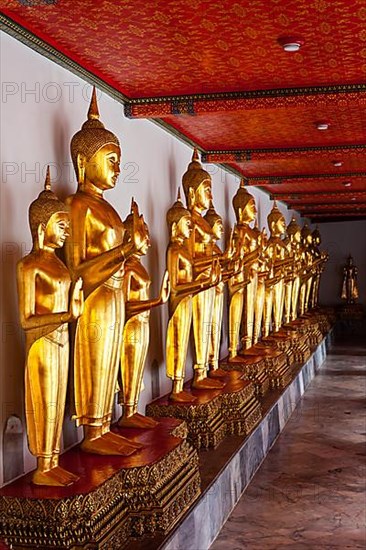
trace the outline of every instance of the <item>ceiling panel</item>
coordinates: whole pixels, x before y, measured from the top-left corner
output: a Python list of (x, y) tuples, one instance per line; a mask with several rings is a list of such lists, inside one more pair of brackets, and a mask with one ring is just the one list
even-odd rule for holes
[[(250, 2), (187, 0), (124, 0), (120, 2), (109, 0), (41, 0), (37, 1), (9, 0), (3, 6), (1, 18), (8, 32), (122, 100), (128, 117), (153, 119), (201, 149), (207, 161), (220, 163), (248, 179), (249, 184), (260, 185), (272, 195), (286, 193), (307, 194), (303, 202), (317, 204), (320, 193), (328, 193), (321, 201), (332, 201), (326, 210), (343, 220), (333, 193), (349, 193), (366, 191), (366, 0), (254, 0)], [(284, 52), (278, 40), (287, 36), (298, 38), (303, 44), (298, 52)], [(316, 128), (318, 122), (328, 122), (329, 130), (321, 131)], [(291, 204), (297, 204), (291, 196), (281, 196)], [(342, 166), (334, 167), (334, 160), (342, 161)], [(351, 181), (351, 186), (345, 188), (344, 181)]]

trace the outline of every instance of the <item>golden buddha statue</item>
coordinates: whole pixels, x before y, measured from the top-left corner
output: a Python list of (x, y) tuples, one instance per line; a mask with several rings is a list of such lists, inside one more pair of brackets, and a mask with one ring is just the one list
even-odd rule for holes
[[(272, 301), (273, 327), (274, 333), (280, 329), (282, 322), (284, 298), (285, 271), (291, 260), (289, 261), (287, 248), (281, 237), (284, 233), (286, 229), (285, 218), (278, 208), (275, 200), (272, 209), (267, 218), (270, 234), (267, 246), (267, 253), (270, 257), (273, 265), (274, 276), (277, 280), (272, 287), (272, 298), (267, 294), (267, 301)], [(270, 302), (266, 306), (266, 317), (265, 324), (269, 324), (271, 316), (270, 309)], [(267, 335), (268, 326), (265, 331)]]
[[(227, 372), (219, 368), (219, 361), (221, 332), (223, 315), (224, 290), (226, 281), (233, 275), (238, 265), (235, 248), (231, 235), (227, 250), (223, 253), (216, 242), (213, 246), (213, 254), (220, 260), (221, 272), (221, 280), (215, 287), (215, 292), (213, 313), (210, 337), (208, 360), (209, 370), (208, 376), (220, 378), (227, 376)], [(217, 214), (211, 201), (210, 207), (204, 217), (209, 224), (215, 239), (220, 241), (224, 232), (223, 221), (220, 215)]]
[[(297, 316), (297, 312), (299, 296), (300, 286), (300, 270), (299, 266), (301, 265), (301, 229), (297, 222), (295, 217), (293, 216), (290, 222), (287, 227), (287, 233), (291, 247), (293, 258), (294, 260), (293, 275), (291, 297), (291, 306), (290, 317), (291, 321), (296, 320)], [(287, 320), (287, 314), (286, 317)]]
[(269, 280), (270, 263), (269, 258), (266, 252), (266, 249), (268, 241), (268, 237), (264, 228), (261, 233), (256, 221), (254, 229), (257, 234), (258, 241), (261, 245), (262, 251), (259, 261), (258, 277), (255, 303), (254, 320), (253, 345), (257, 344), (262, 332), (262, 325), (263, 319), (266, 288), (266, 283), (268, 289), (270, 289)]
[(345, 300), (347, 304), (355, 304), (359, 296), (357, 282), (358, 268), (354, 265), (352, 256), (349, 255), (347, 262), (343, 269), (343, 278), (342, 285), (341, 298)]
[(255, 220), (257, 212), (253, 196), (248, 193), (242, 180), (232, 202), (236, 217), (236, 222), (233, 233), (235, 248), (239, 251), (243, 258), (241, 271), (229, 280), (229, 360), (234, 361), (237, 356), (239, 347), (240, 331), (242, 324), (244, 329), (243, 343), (246, 350), (253, 344), (253, 328), (258, 264), (261, 248), (256, 232), (248, 225)]
[(55, 250), (62, 247), (69, 232), (69, 215), (66, 207), (51, 190), (49, 167), (44, 190), (29, 207), (29, 220), (33, 243), (32, 251), (17, 264), (17, 278), (20, 320), (26, 336), (25, 393), (27, 432), (30, 452), (37, 457), (37, 468), (31, 480), (38, 485), (63, 486), (72, 484), (79, 478), (59, 466), (60, 443), (65, 404), (68, 373), (69, 347), (68, 322), (77, 319), (82, 312), (83, 306), (82, 281), (80, 277), (71, 286), (71, 277), (65, 265), (55, 254)]
[(313, 275), (313, 255), (311, 250), (312, 244), (312, 232), (306, 222), (301, 230), (302, 248), (302, 272), (299, 297), (300, 315), (302, 315), (308, 311)]
[[(192, 232), (189, 241), (189, 245), (194, 267), (194, 281), (208, 280), (213, 277), (213, 261), (215, 239), (210, 226), (203, 216), (203, 212), (209, 209), (212, 198), (211, 185), (211, 177), (208, 172), (203, 169), (199, 161), (197, 150), (195, 148), (192, 159), (182, 179), (183, 188), (186, 199), (187, 207), (191, 214)], [(192, 299), (193, 330), (195, 349), (194, 377), (191, 386), (196, 389), (218, 389), (224, 386), (222, 381), (207, 378), (208, 354), (210, 338), (209, 338), (214, 306), (215, 289), (210, 287), (195, 294)]]
[(315, 273), (313, 278), (313, 282), (311, 294), (311, 307), (314, 308), (318, 306), (319, 298), (319, 291), (321, 275), (325, 268), (325, 264), (329, 258), (328, 253), (320, 250), (321, 239), (321, 235), (317, 225), (315, 229), (312, 233), (312, 239), (313, 255), (315, 259)]
[(98, 107), (94, 88), (87, 119), (81, 130), (74, 135), (71, 142), (71, 154), (78, 181), (78, 191), (66, 200), (70, 208), (71, 234), (66, 244), (67, 264), (74, 279), (82, 275), (84, 283), (85, 301), (83, 314), (77, 322), (74, 346), (74, 383), (76, 423), (84, 427), (84, 437), (81, 447), (84, 451), (99, 454), (110, 454), (129, 455), (142, 446), (110, 431), (111, 418), (120, 360), (120, 352), (125, 309), (123, 297), (124, 261), (145, 246), (146, 237), (144, 224), (138, 219), (131, 239), (127, 244), (123, 242), (124, 228), (119, 215), (104, 197), (104, 191), (114, 188), (120, 171), (121, 152), (118, 139), (113, 133), (107, 130), (99, 119)]
[(124, 243), (127, 244), (133, 237), (135, 227), (140, 217), (144, 226), (145, 232), (143, 245), (126, 260), (124, 267), (123, 289), (125, 306), (125, 322), (122, 341), (121, 356), (122, 400), (120, 404), (123, 406), (123, 414), (118, 423), (120, 427), (143, 428), (154, 428), (158, 423), (151, 418), (142, 415), (137, 412), (138, 401), (142, 386), (143, 373), (150, 337), (150, 310), (168, 301), (170, 290), (168, 272), (164, 274), (159, 297), (154, 299), (149, 298), (150, 277), (141, 262), (141, 257), (146, 254), (150, 245), (150, 239), (148, 227), (140, 216), (136, 202), (132, 199), (131, 212), (124, 222)]
[(219, 282), (219, 273), (214, 266), (207, 271), (208, 275), (201, 276), (198, 280), (194, 280), (194, 264), (188, 244), (192, 233), (192, 217), (190, 211), (184, 207), (178, 194), (177, 200), (167, 213), (167, 222), (169, 230), (170, 239), (167, 251), (167, 265), (171, 287), (169, 302), (169, 319), (166, 343), (166, 360), (167, 376), (172, 379), (173, 383), (172, 391), (170, 395), (171, 400), (183, 403), (197, 400), (193, 395), (183, 390), (186, 360), (189, 337), (192, 321), (192, 295), (211, 288)]

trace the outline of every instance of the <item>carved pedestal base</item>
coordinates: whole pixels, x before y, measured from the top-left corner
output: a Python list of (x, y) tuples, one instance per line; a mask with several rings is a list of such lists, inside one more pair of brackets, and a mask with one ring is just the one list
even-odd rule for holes
[(230, 371), (226, 379), (226, 383), (225, 387), (222, 391), (221, 398), (222, 402), (221, 411), (226, 424), (227, 431), (227, 435), (246, 435), (258, 424), (262, 417), (260, 404), (257, 399), (254, 384), (248, 380), (242, 380), (237, 376), (242, 374), (237, 371)]
[(241, 380), (241, 372), (235, 370), (228, 372), (226, 378), (220, 378), (225, 384), (225, 388), (218, 390), (199, 390), (190, 388), (190, 382), (185, 383), (184, 390), (196, 397), (197, 401), (190, 403), (179, 403), (169, 400), (169, 396), (165, 396), (156, 400), (147, 406), (147, 415), (158, 418), (164, 416), (179, 418), (186, 420), (188, 431), (188, 439), (196, 449), (216, 448), (226, 435), (246, 435), (261, 420), (261, 409), (255, 395), (255, 386), (248, 380)]
[(243, 373), (247, 379), (251, 381), (255, 387), (256, 396), (264, 396), (269, 389), (270, 385), (264, 358), (259, 356), (243, 356), (239, 355), (230, 361), (228, 357), (220, 361), (220, 367), (223, 369), (228, 371), (237, 370)]
[(292, 349), (294, 356), (295, 363), (305, 363), (310, 357), (311, 353), (311, 349), (309, 344), (308, 331), (307, 325), (305, 325), (300, 321), (295, 320), (284, 326), (287, 330), (291, 331), (292, 337)]
[(184, 391), (190, 393), (196, 397), (197, 401), (190, 403), (178, 403), (170, 400), (168, 395), (158, 399), (146, 406), (146, 414), (157, 419), (161, 417), (172, 417), (181, 419), (186, 421), (188, 430), (187, 440), (197, 449), (214, 448), (218, 446), (226, 434), (226, 426), (221, 411), (221, 390), (191, 390), (190, 383), (186, 383), (184, 387)]
[(283, 387), (288, 383), (290, 376), (290, 370), (286, 353), (277, 348), (277, 344), (275, 340), (271, 342), (267, 341), (266, 343), (262, 342), (258, 343), (246, 352), (261, 355), (264, 357), (271, 388), (278, 388)]
[(319, 325), (315, 314), (311, 312), (306, 312), (300, 319), (304, 321), (307, 324), (309, 345), (313, 348), (317, 347), (320, 343), (322, 341), (323, 337), (321, 330), (319, 329)]
[(90, 455), (74, 447), (60, 458), (60, 465), (80, 476), (80, 480), (70, 487), (39, 487), (31, 484), (31, 473), (0, 490), (0, 538), (17, 548), (81, 548), (111, 550), (123, 548), (132, 537), (159, 532), (166, 533), (175, 525), (200, 494), (200, 478), (197, 453), (183, 437), (187, 431), (182, 422), (171, 419), (162, 419), (154, 430), (117, 430), (123, 435), (143, 444), (144, 448), (129, 457), (117, 457)]

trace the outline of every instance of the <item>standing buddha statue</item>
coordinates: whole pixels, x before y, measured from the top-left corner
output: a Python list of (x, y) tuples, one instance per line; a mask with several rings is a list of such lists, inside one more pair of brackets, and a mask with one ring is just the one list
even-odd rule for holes
[(48, 168), (44, 190), (29, 207), (29, 220), (33, 243), (32, 251), (17, 264), (17, 278), (20, 320), (26, 336), (25, 387), (25, 404), (28, 441), (30, 451), (37, 459), (37, 467), (32, 477), (33, 483), (38, 485), (61, 486), (70, 485), (79, 478), (59, 466), (60, 443), (65, 404), (68, 373), (69, 353), (69, 344), (68, 323), (78, 318), (82, 312), (83, 302), (82, 281), (79, 277), (72, 286), (69, 271), (61, 260), (55, 254), (56, 249), (62, 247), (69, 233), (69, 215), (66, 207), (51, 190), (50, 177)]
[[(212, 278), (214, 247), (215, 239), (209, 224), (202, 215), (209, 207), (212, 199), (211, 178), (208, 172), (203, 169), (199, 161), (198, 153), (195, 148), (192, 159), (182, 179), (183, 186), (187, 207), (191, 214), (192, 232), (189, 241), (190, 252), (193, 259), (195, 281), (206, 280)], [(192, 302), (193, 330), (195, 351), (194, 377), (191, 386), (196, 389), (220, 389), (225, 385), (219, 380), (211, 379), (207, 377), (209, 341), (209, 336), (213, 313), (215, 293), (215, 288), (208, 288), (193, 295)]]
[[(225, 377), (228, 373), (219, 368), (219, 361), (221, 332), (223, 315), (224, 290), (226, 281), (233, 275), (235, 268), (238, 263), (232, 240), (231, 238), (227, 249), (224, 254), (216, 243), (213, 246), (213, 254), (219, 259), (221, 268), (221, 281), (214, 287), (215, 291), (213, 314), (211, 329), (209, 348), (209, 377)], [(217, 214), (211, 201), (210, 207), (204, 217), (209, 224), (216, 240), (220, 240), (224, 234), (223, 222), (221, 216)]]
[(93, 90), (88, 117), (81, 130), (74, 135), (71, 142), (71, 155), (78, 182), (77, 192), (66, 199), (71, 215), (71, 234), (66, 247), (67, 264), (74, 279), (82, 275), (84, 283), (85, 300), (84, 311), (77, 323), (74, 346), (74, 383), (76, 423), (85, 429), (81, 448), (89, 453), (128, 455), (142, 446), (110, 431), (110, 426), (120, 360), (121, 343), (125, 312), (123, 295), (124, 261), (144, 246), (144, 227), (138, 219), (132, 237), (126, 245), (123, 241), (124, 228), (118, 212), (104, 199), (104, 191), (114, 188), (120, 171), (121, 152), (118, 139), (113, 133), (106, 129), (100, 120), (95, 90)]
[(359, 296), (357, 281), (358, 268), (354, 265), (352, 256), (349, 255), (347, 262), (343, 269), (343, 280), (342, 285), (341, 298), (345, 300), (347, 304), (354, 304), (357, 300)]
[(229, 280), (229, 360), (233, 361), (238, 353), (241, 324), (244, 328), (243, 342), (246, 349), (252, 345), (257, 278), (258, 260), (261, 250), (255, 230), (248, 225), (255, 220), (257, 212), (253, 196), (248, 193), (243, 179), (232, 201), (236, 218), (236, 222), (233, 233), (234, 246), (243, 257), (242, 268), (240, 272)]
[(302, 273), (299, 298), (300, 306), (300, 315), (302, 315), (308, 311), (313, 275), (313, 265), (312, 242), (312, 232), (306, 222), (301, 230), (302, 246)]
[(319, 298), (319, 291), (321, 275), (325, 268), (325, 264), (329, 258), (328, 253), (324, 251), (320, 251), (321, 235), (317, 225), (315, 229), (312, 233), (312, 240), (313, 252), (316, 263), (311, 294), (311, 307), (314, 308), (318, 306)]
[(158, 423), (152, 419), (138, 413), (137, 408), (142, 385), (143, 372), (150, 339), (150, 313), (151, 309), (167, 302), (170, 290), (167, 271), (164, 275), (159, 296), (153, 300), (149, 296), (150, 278), (140, 259), (146, 254), (150, 246), (150, 237), (148, 227), (139, 215), (138, 206), (132, 199), (131, 211), (124, 222), (124, 243), (127, 244), (133, 237), (134, 229), (138, 223), (143, 224), (145, 231), (141, 247), (126, 260), (124, 267), (123, 290), (125, 306), (125, 324), (123, 330), (121, 357), (122, 399), (120, 403), (123, 408), (123, 414), (118, 422), (119, 426), (126, 428), (154, 428)]
[(292, 252), (294, 260), (294, 265), (292, 286), (291, 301), (291, 312), (290, 317), (291, 321), (296, 320), (297, 316), (297, 312), (299, 296), (300, 286), (300, 276), (301, 254), (301, 229), (297, 222), (295, 217), (293, 216), (290, 222), (287, 227), (287, 233), (291, 247)]
[[(281, 238), (286, 229), (285, 218), (278, 208), (275, 200), (272, 209), (267, 218), (270, 234), (267, 246), (267, 253), (271, 258), (275, 277), (277, 278), (277, 282), (273, 285), (272, 290), (273, 296), (272, 301), (273, 323), (273, 327), (274, 333), (278, 331), (282, 324), (282, 319), (284, 300), (285, 269), (288, 262), (288, 252), (286, 246)], [(267, 306), (265, 324), (269, 325), (271, 318), (271, 308)], [(268, 334), (268, 326), (264, 333)]]
[(184, 207), (178, 194), (177, 200), (167, 213), (167, 221), (170, 237), (167, 252), (167, 266), (171, 287), (171, 291), (169, 299), (169, 319), (166, 343), (166, 360), (167, 376), (172, 379), (173, 385), (170, 400), (180, 403), (193, 402), (197, 399), (190, 393), (183, 390), (187, 352), (192, 319), (192, 295), (211, 289), (218, 281), (218, 273), (213, 268), (207, 276), (200, 277), (198, 281), (194, 279), (194, 265), (190, 249), (188, 245), (192, 232), (192, 217), (190, 211)]

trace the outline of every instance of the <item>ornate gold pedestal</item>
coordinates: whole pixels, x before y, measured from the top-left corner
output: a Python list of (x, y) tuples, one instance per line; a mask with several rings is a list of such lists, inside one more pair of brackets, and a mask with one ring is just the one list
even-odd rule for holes
[[(335, 309), (330, 307), (326, 308), (318, 307), (313, 311), (319, 324), (319, 328), (324, 336), (326, 335), (335, 323), (337, 317)], [(360, 308), (357, 304), (355, 308), (359, 310), (359, 314), (358, 318), (362, 318), (363, 314), (362, 307)], [(355, 304), (351, 304), (350, 307), (353, 315), (352, 307)], [(343, 306), (347, 311), (347, 305)], [(347, 318), (347, 312), (346, 316)]]
[(227, 431), (227, 435), (246, 435), (258, 424), (262, 417), (261, 407), (256, 397), (256, 393), (254, 384), (248, 380), (243, 380), (240, 378), (241, 374), (239, 371), (228, 372), (226, 387), (222, 390), (221, 399), (222, 401), (221, 412), (226, 424)]
[(173, 417), (183, 419), (187, 422), (188, 434), (187, 438), (196, 449), (216, 448), (226, 435), (245, 435), (261, 420), (261, 412), (260, 405), (256, 398), (254, 385), (249, 380), (240, 380), (240, 372), (230, 372), (226, 378), (219, 379), (226, 383), (224, 389), (214, 390), (196, 390), (190, 388), (190, 382), (185, 383), (184, 390), (192, 394), (197, 400), (191, 403), (177, 403), (170, 400), (168, 396), (160, 398), (149, 404), (146, 409), (147, 415), (157, 418), (164, 417)]
[(289, 380), (289, 367), (286, 353), (278, 349), (276, 341), (263, 343), (261, 342), (250, 348), (245, 353), (251, 353), (262, 356), (264, 358), (271, 388), (277, 388), (284, 387)]
[(318, 346), (322, 340), (323, 336), (318, 324), (317, 317), (314, 312), (309, 312), (305, 314), (300, 318), (307, 326), (308, 334), (308, 338), (309, 344), (312, 349)]
[(220, 367), (224, 370), (230, 371), (237, 370), (244, 374), (245, 377), (253, 383), (255, 390), (257, 396), (264, 396), (267, 392), (269, 390), (270, 382), (268, 375), (264, 358), (259, 356), (243, 356), (239, 355), (229, 362), (228, 357), (220, 361)]
[(284, 327), (288, 330), (292, 332), (292, 347), (294, 355), (295, 363), (305, 363), (309, 358), (311, 354), (311, 348), (309, 343), (308, 332), (308, 326), (298, 319), (291, 322)]
[(183, 422), (175, 419), (162, 419), (154, 430), (117, 430), (122, 434), (144, 445), (143, 449), (128, 457), (97, 456), (85, 453), (76, 448), (70, 450), (61, 457), (60, 465), (66, 467), (72, 464), (72, 471), (81, 477), (73, 486), (59, 488), (34, 486), (30, 483), (31, 473), (0, 490), (0, 538), (15, 547), (48, 549), (53, 548), (81, 548), (110, 550), (123, 548), (131, 537), (160, 532), (166, 533), (175, 525), (200, 494), (200, 478), (197, 453), (185, 439), (187, 429)]
[(190, 384), (188, 383), (184, 386), (184, 391), (190, 392), (197, 397), (197, 401), (190, 403), (177, 403), (170, 400), (168, 395), (158, 399), (146, 406), (146, 414), (157, 419), (164, 417), (172, 417), (186, 420), (188, 431), (188, 439), (195, 449), (216, 448), (226, 435), (226, 426), (221, 411), (221, 394), (220, 390), (202, 390), (198, 393), (197, 390), (190, 390)]

